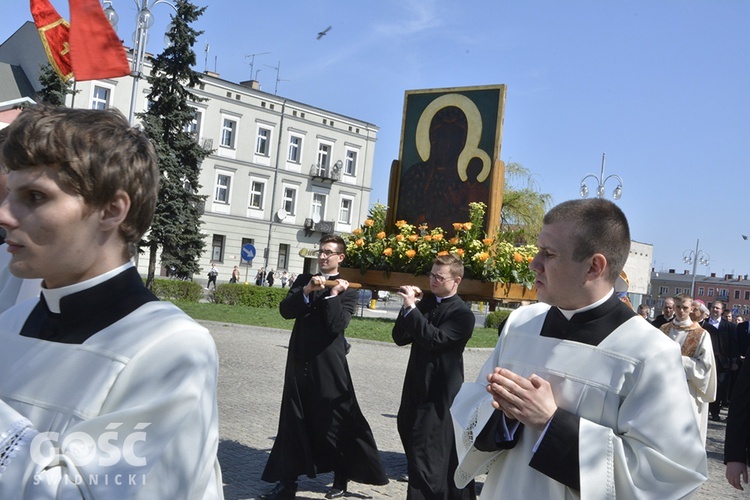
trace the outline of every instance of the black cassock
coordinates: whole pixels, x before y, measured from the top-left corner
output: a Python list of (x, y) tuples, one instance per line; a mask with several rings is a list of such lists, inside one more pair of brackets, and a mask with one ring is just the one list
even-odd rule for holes
[(303, 274), (296, 279), (286, 298), (280, 304), (280, 313), (286, 319), (296, 319), (291, 335), (288, 352), (279, 422), (278, 432), (262, 478), (266, 482), (293, 480), (303, 474), (313, 478), (318, 473), (334, 471), (356, 482), (379, 485), (389, 483), (370, 428), (359, 407), (346, 358), (344, 332), (356, 307), (357, 291), (350, 289), (336, 297), (328, 298), (330, 289), (311, 293), (309, 304), (304, 301), (303, 288), (312, 278), (312, 274)]
[(407, 456), (409, 478), (408, 499), (446, 500), (475, 498), (474, 483), (461, 490), (455, 487), (453, 477), (457, 464), (457, 458), (450, 407), (464, 380), (463, 351), (473, 332), (475, 321), (474, 315), (459, 296), (454, 296), (444, 300), (439, 305), (435, 296), (427, 295), (406, 317), (400, 312), (393, 329), (393, 339), (397, 345), (412, 344), (404, 382), (401, 403), (398, 415), (398, 430)]

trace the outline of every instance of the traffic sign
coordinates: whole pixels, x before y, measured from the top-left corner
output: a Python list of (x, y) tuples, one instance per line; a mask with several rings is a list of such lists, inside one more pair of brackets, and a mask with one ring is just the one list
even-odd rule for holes
[(243, 245), (241, 251), (241, 255), (242, 259), (251, 262), (254, 258), (256, 254), (256, 250), (253, 244), (248, 243)]

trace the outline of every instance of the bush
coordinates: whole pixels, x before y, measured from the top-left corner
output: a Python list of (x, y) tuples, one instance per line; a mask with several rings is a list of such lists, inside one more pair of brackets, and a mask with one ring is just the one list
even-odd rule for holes
[(499, 309), (488, 314), (485, 319), (485, 328), (497, 329), (502, 322), (506, 320), (511, 312), (510, 310)]
[(181, 301), (198, 302), (203, 298), (203, 291), (201, 285), (192, 281), (164, 279), (154, 279), (151, 290), (159, 299), (173, 301), (177, 300)]
[(214, 302), (219, 304), (236, 305), (240, 305), (254, 307), (277, 308), (279, 304), (287, 295), (288, 289), (239, 284), (227, 283), (218, 286), (216, 291), (211, 297)]

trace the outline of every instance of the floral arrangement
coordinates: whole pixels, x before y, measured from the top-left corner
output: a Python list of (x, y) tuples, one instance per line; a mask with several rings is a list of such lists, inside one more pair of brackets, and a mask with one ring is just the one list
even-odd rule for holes
[(441, 228), (430, 228), (425, 224), (415, 226), (402, 220), (396, 222), (396, 234), (386, 234), (385, 225), (387, 206), (380, 204), (374, 205), (363, 225), (344, 237), (347, 242), (346, 258), (342, 265), (363, 270), (377, 270), (421, 274), (428, 273), (436, 256), (453, 253), (461, 256), (465, 265), (465, 278), (491, 282), (520, 283), (531, 289), (534, 281), (534, 274), (528, 267), (538, 249), (533, 245), (517, 246), (501, 239), (488, 238), (483, 229), (486, 205), (480, 202), (469, 204), (470, 221), (453, 223), (454, 234), (450, 235)]

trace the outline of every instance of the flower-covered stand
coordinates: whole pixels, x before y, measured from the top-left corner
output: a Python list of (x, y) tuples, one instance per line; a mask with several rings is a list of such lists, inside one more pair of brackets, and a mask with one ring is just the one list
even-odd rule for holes
[[(339, 270), (341, 278), (353, 283), (360, 283), (362, 288), (372, 290), (395, 291), (402, 285), (412, 285), (417, 286), (424, 291), (430, 291), (429, 278), (424, 275), (415, 275), (407, 273), (389, 272), (374, 270), (368, 270), (363, 273), (358, 269), (341, 267)], [(504, 300), (514, 302), (525, 301), (537, 301), (536, 288), (527, 289), (524, 285), (512, 283), (499, 283), (485, 282), (473, 279), (463, 279), (459, 287), (459, 295), (465, 300)]]

